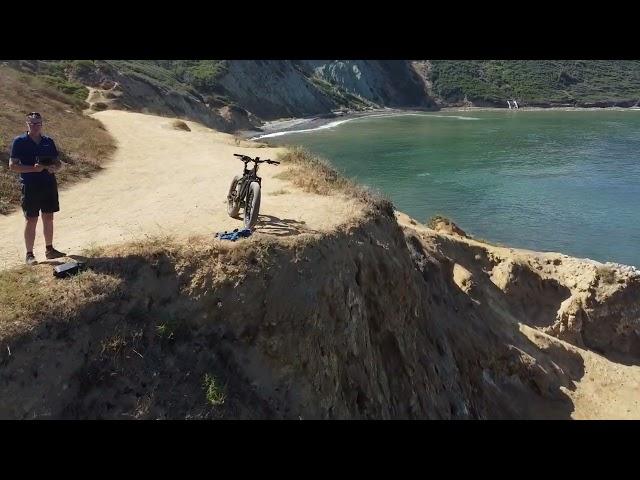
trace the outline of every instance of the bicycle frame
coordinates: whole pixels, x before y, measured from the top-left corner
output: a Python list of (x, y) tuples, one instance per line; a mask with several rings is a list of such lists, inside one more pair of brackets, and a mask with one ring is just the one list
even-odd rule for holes
[(245, 161), (244, 164), (243, 174), (242, 178), (238, 182), (238, 186), (236, 191), (239, 191), (237, 198), (239, 201), (243, 202), (247, 195), (249, 190), (249, 187), (252, 182), (256, 182), (261, 186), (261, 177), (257, 176), (258, 166), (256, 162), (253, 169), (246, 168), (249, 161)]

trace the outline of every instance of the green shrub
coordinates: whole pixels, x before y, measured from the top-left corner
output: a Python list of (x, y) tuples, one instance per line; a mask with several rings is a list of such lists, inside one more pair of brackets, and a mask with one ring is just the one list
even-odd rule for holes
[(102, 102), (96, 102), (92, 104), (91, 108), (94, 110), (99, 111), (103, 111), (107, 109), (108, 107), (108, 105), (106, 103)]
[(203, 384), (203, 389), (204, 389), (206, 398), (210, 405), (215, 406), (219, 406), (223, 405), (226, 399), (226, 395), (223, 388), (215, 377), (207, 373), (204, 377)]

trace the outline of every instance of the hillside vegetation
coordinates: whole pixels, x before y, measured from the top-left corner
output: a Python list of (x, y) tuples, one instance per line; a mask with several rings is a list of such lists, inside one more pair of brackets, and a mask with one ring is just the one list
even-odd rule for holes
[(63, 92), (68, 87), (62, 81), (56, 82), (48, 80), (49, 76), (36, 76), (9, 68), (5, 66), (0, 66), (0, 83), (3, 87), (0, 91), (0, 214), (6, 214), (17, 208), (20, 202), (19, 175), (8, 170), (8, 161), (13, 138), (26, 131), (25, 114), (32, 111), (39, 111), (44, 117), (44, 134), (53, 138), (61, 155), (61, 160), (68, 165), (56, 175), (59, 185), (65, 186), (88, 176), (97, 171), (104, 162), (108, 160), (115, 149), (114, 141), (98, 121), (84, 115), (81, 110), (87, 106), (78, 93), (86, 87), (68, 83), (69, 93)]
[(462, 102), (465, 98), (472, 103), (505, 105), (506, 99), (515, 99), (525, 105), (538, 105), (563, 104), (581, 106), (587, 106), (608, 103), (635, 104), (640, 98), (640, 61), (605, 61), (583, 60), (558, 61), (538, 60), (483, 60), (465, 61), (433, 60), (431, 71), (431, 80), (433, 84), (433, 92), (444, 105)]

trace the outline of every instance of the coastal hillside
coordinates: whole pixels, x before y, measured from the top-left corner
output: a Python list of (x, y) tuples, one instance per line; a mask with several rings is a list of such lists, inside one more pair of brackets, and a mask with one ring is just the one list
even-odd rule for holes
[(424, 79), (430, 86), (429, 91), (441, 106), (465, 105), (506, 107), (506, 100), (516, 100), (520, 106), (550, 107), (555, 106), (590, 107), (616, 106), (627, 107), (637, 105), (640, 100), (640, 61), (568, 60), (488, 60), (460, 61), (455, 59), (414, 62), (418, 71), (424, 72)]
[[(90, 418), (111, 419), (391, 419), (640, 418), (640, 273), (631, 267), (576, 259), (557, 253), (541, 253), (494, 246), (474, 240), (445, 218), (426, 226), (396, 210), (388, 200), (347, 180), (325, 163), (302, 150), (283, 150), (240, 140), (197, 123), (139, 113), (110, 110), (93, 114), (119, 146), (101, 173), (60, 193), (65, 216), (57, 224), (57, 246), (87, 263), (87, 269), (71, 279), (55, 279), (51, 274), (52, 261), (29, 268), (6, 263), (0, 273), (0, 419)], [(226, 185), (242, 166), (231, 154), (238, 152), (281, 160), (281, 165), (263, 167), (263, 194), (259, 224), (251, 236), (233, 243), (215, 239), (212, 233), (241, 224), (225, 214)], [(0, 252), (6, 260), (21, 243), (19, 212), (2, 218)]]
[(507, 101), (516, 100), (521, 107), (569, 106), (574, 107), (635, 106), (640, 98), (640, 61), (550, 60), (523, 61), (519, 60), (295, 60), (102, 60), (16, 61), (3, 62), (13, 68), (38, 75), (54, 87), (80, 98), (90, 86), (93, 95), (92, 108), (97, 111), (104, 109), (121, 109), (190, 119), (225, 132), (254, 129), (268, 120), (307, 116), (331, 116), (340, 111), (358, 111), (381, 108), (435, 109), (456, 106), (487, 106), (507, 108)]

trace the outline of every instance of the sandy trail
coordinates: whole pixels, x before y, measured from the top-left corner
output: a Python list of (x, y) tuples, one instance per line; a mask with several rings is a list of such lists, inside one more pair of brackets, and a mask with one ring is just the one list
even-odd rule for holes
[[(173, 129), (170, 118), (113, 110), (94, 113), (116, 140), (118, 148), (112, 160), (94, 178), (60, 191), (60, 210), (55, 219), (54, 246), (69, 254), (80, 254), (83, 249), (98, 245), (126, 242), (158, 234), (167, 234), (182, 238), (243, 227), (242, 220), (231, 219), (226, 213), (226, 197), (231, 178), (242, 171), (242, 162), (232, 154), (240, 153), (274, 159), (279, 150), (273, 148), (240, 148), (232, 135), (217, 132), (194, 122), (186, 121), (191, 132)], [(261, 165), (259, 174), (264, 179), (258, 232), (282, 236), (312, 231), (326, 231), (351, 218), (359, 208), (356, 202), (343, 196), (321, 196), (303, 192), (286, 181), (272, 177), (285, 170), (284, 166)], [(19, 265), (24, 261), (23, 222), (22, 211), (0, 218), (0, 269)], [(44, 242), (39, 221), (34, 252), (38, 260), (44, 260)], [(248, 147), (252, 143), (243, 142), (242, 147)]]

